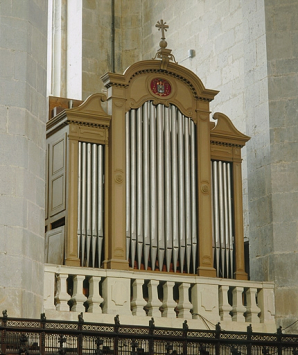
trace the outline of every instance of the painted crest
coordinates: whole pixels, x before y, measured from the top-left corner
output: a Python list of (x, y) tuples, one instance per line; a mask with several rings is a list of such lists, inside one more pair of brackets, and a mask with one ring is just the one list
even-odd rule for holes
[(171, 91), (171, 87), (170, 83), (166, 80), (161, 78), (154, 78), (151, 82), (150, 86), (153, 93), (156, 95), (163, 97), (170, 95)]

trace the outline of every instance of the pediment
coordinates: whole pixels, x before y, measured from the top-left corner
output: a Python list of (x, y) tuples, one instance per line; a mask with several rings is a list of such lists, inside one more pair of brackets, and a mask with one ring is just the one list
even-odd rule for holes
[(244, 146), (246, 142), (251, 138), (245, 135), (239, 131), (238, 131), (229, 118), (229, 117), (222, 113), (217, 112), (213, 115), (213, 119), (217, 120), (217, 123), (211, 131), (211, 141), (233, 145)]

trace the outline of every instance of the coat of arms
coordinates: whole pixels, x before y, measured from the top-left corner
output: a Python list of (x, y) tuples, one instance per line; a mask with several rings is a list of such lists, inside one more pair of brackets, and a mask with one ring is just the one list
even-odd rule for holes
[(164, 97), (167, 96), (171, 93), (171, 87), (170, 83), (166, 80), (161, 78), (156, 78), (151, 81), (151, 85), (150, 85), (152, 92), (156, 95)]

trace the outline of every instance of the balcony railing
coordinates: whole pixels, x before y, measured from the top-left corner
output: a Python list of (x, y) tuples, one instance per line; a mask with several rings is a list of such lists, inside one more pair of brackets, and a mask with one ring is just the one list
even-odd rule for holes
[(44, 307), (47, 317), (54, 319), (77, 320), (78, 313), (85, 312), (84, 317), (87, 321), (104, 322), (110, 323), (117, 313), (122, 323), (140, 325), (148, 325), (149, 320), (154, 317), (156, 324), (160, 326), (179, 328), (186, 319), (190, 326), (197, 329), (215, 329), (215, 325), (220, 322), (224, 330), (246, 330), (247, 325), (252, 324), (255, 331), (272, 332), (276, 329), (275, 322), (274, 284), (269, 282), (258, 282), (222, 279), (164, 273), (133, 271), (125, 271), (59, 266), (47, 264), (45, 268), (45, 294)]
[(157, 327), (151, 317), (149, 326), (123, 325), (119, 323), (119, 316), (114, 317), (113, 323), (109, 324), (85, 322), (81, 313), (77, 321), (71, 322), (47, 320), (43, 313), (40, 320), (9, 318), (5, 312), (0, 320), (0, 350), (3, 355), (13, 354), (36, 355), (81, 355), (85, 354), (104, 355), (110, 354), (121, 355), (163, 355), (167, 354), (186, 355), (242, 355), (267, 355), (271, 354), (286, 355), (297, 354), (298, 335), (283, 335), (281, 328), (274, 333), (267, 334), (254, 332), (251, 326), (248, 326), (245, 332), (235, 332), (223, 331), (218, 323), (215, 330), (201, 330), (189, 328), (186, 321), (179, 329), (173, 329)]

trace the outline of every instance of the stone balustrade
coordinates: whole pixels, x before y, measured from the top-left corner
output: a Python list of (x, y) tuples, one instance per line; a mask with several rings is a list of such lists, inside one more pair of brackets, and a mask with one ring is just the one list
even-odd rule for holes
[(84, 320), (89, 321), (113, 323), (114, 316), (118, 313), (122, 324), (148, 325), (149, 320), (153, 317), (156, 325), (168, 327), (180, 327), (186, 319), (190, 328), (209, 329), (214, 329), (216, 323), (220, 322), (223, 330), (246, 330), (247, 325), (252, 324), (254, 331), (267, 332), (276, 332), (275, 317), (274, 284), (270, 282), (259, 282), (212, 278), (165, 273), (130, 271), (125, 271), (59, 266), (47, 264), (45, 268), (44, 303), (44, 309), (49, 319), (76, 320), (79, 313), (84, 312)]

